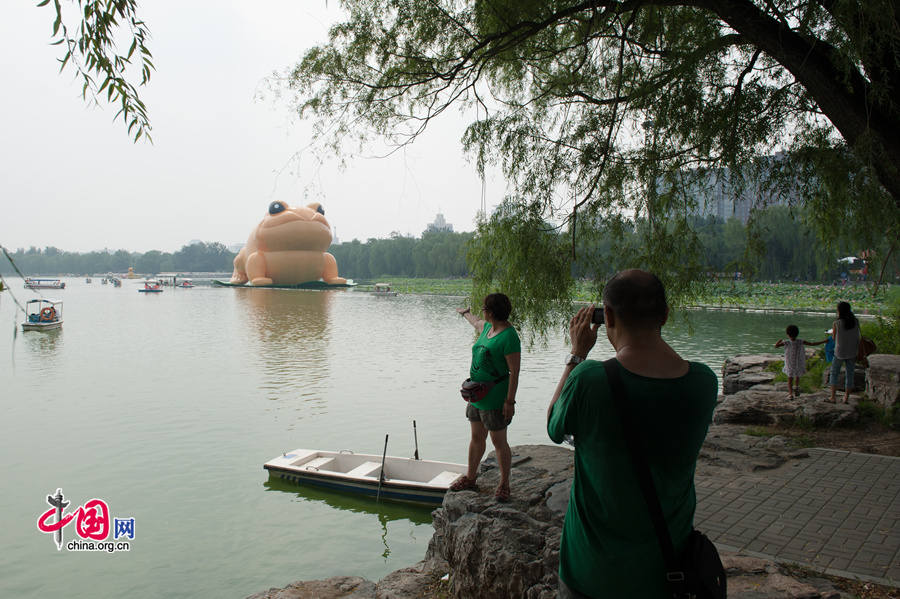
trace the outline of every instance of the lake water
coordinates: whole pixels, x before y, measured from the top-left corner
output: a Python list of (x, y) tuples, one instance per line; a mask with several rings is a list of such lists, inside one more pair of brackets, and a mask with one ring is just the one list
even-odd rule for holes
[[(296, 447), (381, 453), (385, 434), (390, 434), (389, 455), (413, 456), (412, 420), (416, 420), (421, 458), (465, 462), (469, 428), (457, 387), (468, 371), (473, 329), (453, 311), (463, 299), (431, 296), (376, 297), (352, 289), (330, 292), (199, 287), (188, 290), (167, 288), (163, 294), (139, 294), (137, 281), (125, 281), (121, 289), (69, 278), (66, 290), (41, 292), (65, 301), (62, 331), (13, 333), (20, 320), (9, 292), (0, 294), (0, 456), (0, 528), (4, 544), (0, 557), (0, 597), (100, 596), (239, 597), (301, 579), (357, 574), (374, 580), (423, 558), (432, 531), (429, 511), (268, 482), (262, 463)], [(832, 319), (828, 316), (692, 311), (691, 331), (679, 317), (664, 329), (664, 335), (683, 356), (705, 362), (718, 373), (725, 358), (738, 353), (770, 351), (788, 323), (798, 324), (802, 336), (818, 340)], [(67, 513), (96, 497), (108, 503), (110, 518), (134, 518), (135, 536), (127, 553), (58, 551), (52, 535), (38, 531), (37, 522), (58, 487), (70, 503)], [(516, 417), (508, 435), (512, 444), (549, 443), (544, 428), (546, 408), (567, 355), (562, 328), (546, 345), (524, 350)], [(604, 336), (591, 357), (606, 358), (613, 354)], [(19, 301), (34, 296), (16, 280), (9, 280)], [(64, 544), (76, 539), (74, 521), (64, 531)]]

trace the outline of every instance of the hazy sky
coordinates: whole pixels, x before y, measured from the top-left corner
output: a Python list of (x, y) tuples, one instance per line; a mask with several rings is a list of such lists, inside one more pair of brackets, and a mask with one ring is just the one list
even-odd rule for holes
[[(32, 0), (9, 0), (0, 23), (0, 76), (4, 91), (0, 96), (0, 181), (0, 243), (10, 249), (51, 246), (70, 251), (110, 249), (175, 251), (192, 239), (229, 244), (244, 241), (275, 198), (293, 205), (320, 200), (341, 241), (387, 236), (393, 231), (419, 236), (439, 210), (457, 231), (474, 229), (474, 217), (481, 205), (482, 182), (463, 155), (459, 141), (466, 121), (453, 115), (439, 121), (430, 133), (410, 147), (387, 158), (359, 157), (342, 170), (333, 159), (321, 166), (311, 150), (311, 126), (292, 115), (288, 101), (271, 94), (265, 78), (294, 64), (306, 48), (325, 40), (328, 25), (339, 17), (337, 2), (321, 0), (200, 1), (152, 0), (139, 3), (141, 14), (149, 27), (156, 71), (141, 93), (150, 113), (154, 144), (132, 143), (121, 121), (111, 120), (119, 107), (86, 105), (80, 97), (81, 85), (70, 70), (58, 73), (59, 47), (49, 46), (53, 7), (37, 8)], [(485, 184), (488, 209), (501, 199), (506, 189), (501, 178), (491, 175)]]

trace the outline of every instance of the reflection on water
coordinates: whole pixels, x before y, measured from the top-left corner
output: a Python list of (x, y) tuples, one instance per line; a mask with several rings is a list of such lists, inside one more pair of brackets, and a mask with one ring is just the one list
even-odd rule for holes
[(326, 291), (238, 288), (237, 293), (237, 304), (245, 313), (245, 337), (254, 340), (255, 367), (262, 375), (261, 388), (272, 401), (289, 397), (301, 397), (315, 405), (321, 403), (321, 390), (330, 375), (329, 365), (326, 354), (330, 337), (330, 313), (335, 291)]
[[(398, 504), (387, 501), (378, 502), (373, 499), (348, 493), (337, 492), (308, 485), (296, 484), (276, 478), (271, 478), (263, 484), (268, 491), (284, 492), (294, 495), (302, 502), (321, 502), (337, 510), (370, 515), (379, 522), (382, 531), (381, 538), (384, 549), (382, 557), (386, 559), (391, 553), (388, 527), (388, 523), (394, 521), (406, 521), (415, 525), (426, 525), (431, 523), (432, 508), (410, 504)], [(398, 542), (409, 542), (404, 539)]]
[(63, 345), (62, 338), (62, 329), (58, 328), (53, 330), (43, 331), (36, 331), (18, 332), (18, 337), (27, 351), (28, 358), (37, 360), (50, 359), (55, 359), (61, 350)]

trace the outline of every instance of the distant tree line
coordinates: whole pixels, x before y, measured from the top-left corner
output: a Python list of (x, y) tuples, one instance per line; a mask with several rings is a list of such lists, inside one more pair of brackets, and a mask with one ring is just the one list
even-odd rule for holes
[[(702, 258), (698, 270), (719, 275), (732, 275), (739, 270), (743, 277), (759, 280), (806, 281), (832, 282), (850, 267), (839, 259), (849, 256), (862, 257), (869, 250), (876, 250), (879, 256), (890, 255), (889, 240), (884, 240), (885, 247), (873, 248), (862, 247), (851, 239), (834, 239), (824, 243), (801, 208), (784, 206), (773, 206), (754, 212), (747, 226), (735, 218), (724, 220), (712, 216), (692, 218), (689, 227), (695, 234)], [(573, 276), (604, 279), (622, 266), (622, 258), (627, 264), (629, 256), (639, 255), (645, 249), (639, 246), (644, 236), (638, 233), (644, 222), (631, 223), (616, 231), (607, 230), (594, 238), (587, 236), (578, 238), (576, 253), (579, 257), (598, 257), (576, 260), (573, 267)], [(896, 253), (888, 259), (886, 281), (891, 281), (900, 264)], [(869, 272), (870, 278), (879, 274)]]
[[(774, 206), (755, 214), (749, 229), (736, 219), (723, 220), (712, 217), (695, 217), (690, 225), (702, 249), (703, 262), (698, 270), (728, 276), (739, 270), (746, 279), (771, 280), (833, 281), (849, 268), (838, 260), (849, 255), (860, 256), (868, 249), (878, 249), (880, 255), (888, 254), (885, 248), (858, 248), (849, 240), (836, 240), (828, 245), (819, 241), (813, 228), (796, 208)], [(475, 234), (470, 232), (424, 232), (421, 238), (393, 234), (387, 239), (356, 240), (332, 245), (329, 251), (335, 256), (341, 276), (363, 281), (385, 275), (404, 277), (440, 278), (473, 276), (474, 260), (496, 263), (487, 266), (494, 269), (504, 258), (504, 249), (493, 247), (487, 255), (471, 243)], [(231, 272), (234, 255), (220, 243), (193, 243), (171, 254), (154, 250), (143, 253), (104, 250), (85, 253), (66, 252), (53, 247), (20, 249), (10, 255), (24, 274), (84, 274), (127, 271), (132, 266), (137, 273), (152, 274), (163, 272)], [(617, 270), (630, 265), (644, 251), (640, 229), (645, 223), (625, 222), (618, 230), (602, 229), (595, 235), (577, 235), (576, 248), (577, 259), (572, 265), (572, 277), (603, 280)], [(548, 224), (543, 235), (558, 238), (549, 240), (526, 239), (514, 233), (500, 245), (525, 244), (544, 254), (571, 252), (570, 231), (558, 231)], [(888, 264), (886, 281), (891, 281), (900, 266), (896, 252)], [(0, 273), (12, 275), (12, 267), (4, 259), (0, 263)]]
[(421, 239), (393, 234), (387, 239), (370, 239), (364, 243), (357, 240), (333, 245), (328, 251), (336, 257), (340, 276), (362, 280), (389, 274), (397, 276), (432, 278), (465, 277), (470, 273), (466, 261), (468, 244), (474, 233), (438, 232), (423, 232)]
[[(21, 249), (9, 253), (17, 267), (26, 275), (53, 274), (78, 274), (124, 273), (132, 266), (137, 273), (152, 274), (163, 272), (216, 272), (231, 271), (234, 254), (221, 243), (201, 243), (188, 244), (172, 254), (155, 250), (143, 253), (120, 250), (115, 251), (105, 250), (82, 253), (64, 251), (54, 247)], [(0, 270), (4, 275), (10, 275), (15, 271), (6, 259), (1, 259)]]

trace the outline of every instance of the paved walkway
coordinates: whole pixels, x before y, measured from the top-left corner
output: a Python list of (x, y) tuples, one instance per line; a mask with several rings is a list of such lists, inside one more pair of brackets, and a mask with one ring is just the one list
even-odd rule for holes
[(900, 458), (822, 449), (809, 449), (809, 459), (794, 459), (776, 470), (738, 475), (732, 478), (706, 477), (696, 479), (698, 502), (695, 526), (710, 537), (721, 548), (800, 564), (830, 574), (900, 587)]

